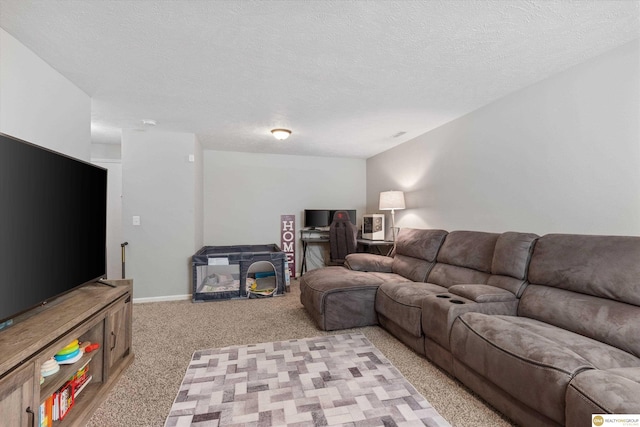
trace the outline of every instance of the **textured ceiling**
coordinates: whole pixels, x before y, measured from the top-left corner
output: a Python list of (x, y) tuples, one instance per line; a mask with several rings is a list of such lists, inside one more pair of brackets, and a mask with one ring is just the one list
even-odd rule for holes
[[(92, 141), (119, 143), (120, 130), (140, 128), (142, 119), (155, 119), (159, 130), (195, 133), (206, 149), (367, 158), (417, 136), (521, 88), (613, 48), (640, 37), (640, 1), (503, 0), (499, 1), (218, 1), (0, 0), (0, 26), (92, 97)], [(287, 141), (276, 141), (268, 132), (273, 127), (288, 127), (294, 132)]]

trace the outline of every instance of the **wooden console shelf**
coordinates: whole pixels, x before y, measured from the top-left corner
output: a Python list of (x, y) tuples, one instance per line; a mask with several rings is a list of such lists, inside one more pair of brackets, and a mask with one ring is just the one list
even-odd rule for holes
[[(114, 286), (113, 288), (103, 284), (93, 284), (75, 290), (21, 316), (14, 325), (0, 332), (0, 413), (2, 417), (0, 424), (9, 426), (24, 427), (39, 426), (39, 409), (41, 404), (68, 381), (84, 364), (88, 363), (91, 380), (78, 396), (77, 400), (64, 419), (52, 423), (56, 427), (83, 426), (107, 395), (125, 368), (131, 364), (134, 356), (131, 349), (132, 331), (132, 280), (106, 280)], [(84, 355), (80, 361), (70, 365), (61, 365), (60, 371), (48, 377), (40, 384), (40, 366), (74, 339), (101, 344), (98, 349)]]

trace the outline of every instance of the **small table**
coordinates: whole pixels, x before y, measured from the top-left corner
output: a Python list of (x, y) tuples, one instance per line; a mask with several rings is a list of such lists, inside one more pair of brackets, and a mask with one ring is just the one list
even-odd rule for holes
[[(394, 242), (385, 240), (373, 240), (358, 238), (356, 243), (362, 248), (362, 252), (376, 253), (380, 255), (389, 255), (393, 248)], [(383, 254), (382, 248), (388, 248)]]
[(315, 230), (304, 229), (300, 230), (303, 252), (302, 262), (301, 263), (300, 276), (302, 276), (307, 269), (306, 260), (307, 248), (309, 244), (327, 244), (330, 242), (329, 235), (328, 231), (322, 230)]

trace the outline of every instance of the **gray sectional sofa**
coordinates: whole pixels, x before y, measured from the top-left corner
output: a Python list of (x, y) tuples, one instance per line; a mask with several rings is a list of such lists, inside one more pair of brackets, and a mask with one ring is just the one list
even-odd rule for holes
[(301, 303), (321, 330), (335, 330), (379, 324), (412, 349), (430, 360), (455, 377), (516, 423), (525, 426), (589, 426), (594, 413), (640, 414), (640, 237), (551, 234), (540, 237), (530, 233), (492, 233), (464, 231), (401, 229), (392, 257), (368, 254), (350, 254), (344, 267), (328, 267), (310, 271), (300, 278)]

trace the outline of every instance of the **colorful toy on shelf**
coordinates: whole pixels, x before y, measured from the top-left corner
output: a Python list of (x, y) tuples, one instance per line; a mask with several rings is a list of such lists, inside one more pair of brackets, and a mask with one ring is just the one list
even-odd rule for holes
[(94, 344), (89, 343), (87, 344), (90, 344), (85, 347), (84, 348), (84, 353), (89, 353), (93, 351), (98, 349), (100, 345), (97, 343), (92, 343)]
[(51, 358), (45, 362), (41, 365), (41, 376), (43, 377), (47, 377), (52, 375), (56, 373), (60, 370), (60, 367), (58, 363), (54, 358)]
[(81, 350), (80, 351), (79, 341), (76, 339), (59, 351), (54, 357), (54, 358), (58, 364), (70, 364), (74, 363), (79, 360), (83, 354)]
[(60, 356), (64, 356), (75, 352), (79, 349), (79, 342), (78, 340), (74, 340), (74, 341), (56, 353), (56, 355)]
[(79, 352), (73, 357), (65, 360), (58, 360), (58, 363), (62, 365), (65, 364), (72, 364), (76, 362), (82, 358), (82, 354), (83, 353)]
[(99, 344), (97, 343), (91, 343), (90, 341), (80, 342), (80, 348), (83, 353), (89, 353), (99, 348)]
[(79, 340), (77, 339), (75, 339), (72, 341), (59, 351), (59, 353), (63, 352), (69, 349), (78, 348), (79, 346)]

